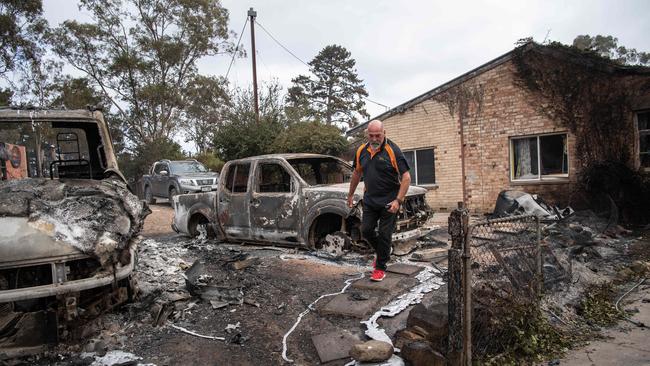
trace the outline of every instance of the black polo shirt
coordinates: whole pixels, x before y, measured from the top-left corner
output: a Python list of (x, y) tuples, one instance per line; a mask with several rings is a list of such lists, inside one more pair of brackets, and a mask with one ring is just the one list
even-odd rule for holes
[[(365, 187), (364, 198), (364, 204), (374, 208), (381, 208), (385, 206), (396, 198), (399, 191), (400, 183), (400, 177), (410, 169), (408, 163), (400, 149), (396, 144), (386, 138), (376, 153), (372, 154), (371, 149), (368, 142), (360, 147), (353, 163), (353, 168), (363, 174)], [(391, 161), (390, 151), (393, 151), (395, 167)]]

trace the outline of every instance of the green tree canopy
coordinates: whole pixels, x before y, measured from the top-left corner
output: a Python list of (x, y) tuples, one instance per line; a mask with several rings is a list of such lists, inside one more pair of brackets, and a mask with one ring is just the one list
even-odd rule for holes
[(183, 153), (179, 144), (168, 138), (159, 138), (150, 142), (137, 145), (132, 153), (119, 155), (119, 163), (121, 171), (131, 183), (137, 181), (142, 175), (147, 174), (149, 169), (154, 162), (162, 159), (181, 160), (186, 158), (185, 154)]
[(287, 103), (287, 115), (293, 118), (312, 120), (321, 120), (328, 124), (335, 124), (344, 128), (356, 126), (359, 116), (369, 118), (363, 98), (368, 96), (366, 89), (355, 68), (356, 61), (351, 57), (351, 53), (343, 47), (338, 45), (330, 45), (323, 48), (314, 59), (309, 62), (310, 70), (313, 76), (300, 75), (292, 80), (293, 86), (288, 90)]
[(55, 53), (73, 67), (85, 73), (109, 98), (120, 115), (126, 137), (136, 146), (171, 137), (177, 132), (180, 118), (189, 101), (187, 92), (198, 76), (197, 61), (205, 56), (235, 51), (228, 30), (228, 11), (216, 0), (80, 0), (80, 8), (90, 14), (93, 22), (83, 23), (72, 20), (66, 21), (53, 31), (50, 37)]
[(193, 142), (199, 153), (205, 153), (210, 149), (214, 139), (214, 135), (217, 130), (223, 123), (230, 107), (230, 96), (226, 87), (228, 82), (222, 77), (214, 77), (198, 75), (188, 86), (187, 96), (191, 103), (188, 103), (180, 122), (186, 142)]
[(14, 71), (15, 65), (37, 57), (37, 46), (43, 33), (47, 28), (47, 23), (42, 17), (42, 0), (0, 0), (0, 76), (4, 76), (7, 72)]
[(259, 110), (260, 116), (260, 123), (256, 122), (254, 106), (253, 94), (251, 89), (239, 89), (235, 90), (230, 107), (224, 122), (215, 133), (213, 145), (218, 156), (225, 161), (273, 152), (273, 143), (275, 139), (284, 129), (287, 123), (283, 111), (281, 87), (275, 82), (265, 86), (260, 92)]
[(291, 125), (276, 138), (273, 147), (274, 151), (280, 153), (310, 153), (325, 154), (337, 156), (341, 155), (347, 148), (348, 144), (346, 140), (342, 135), (340, 130), (336, 127), (331, 125), (326, 125), (316, 121), (311, 122), (299, 122)]
[(610, 59), (621, 64), (636, 65), (650, 65), (650, 53), (638, 51), (633, 48), (629, 48), (618, 44), (618, 39), (610, 35), (607, 36), (597, 35), (593, 37), (588, 35), (578, 35), (573, 41), (573, 46), (579, 49), (584, 50), (592, 51), (602, 56)]

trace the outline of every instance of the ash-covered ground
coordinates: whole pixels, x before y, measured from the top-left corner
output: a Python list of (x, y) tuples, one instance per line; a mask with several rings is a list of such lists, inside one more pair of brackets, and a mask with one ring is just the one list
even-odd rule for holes
[[(127, 364), (184, 365), (235, 365), (287, 364), (282, 355), (299, 365), (320, 364), (320, 359), (312, 340), (313, 336), (339, 330), (349, 331), (356, 338), (364, 340), (367, 327), (359, 322), (369, 319), (374, 312), (419, 283), (414, 277), (394, 289), (386, 292), (347, 288), (345, 293), (360, 300), (377, 297), (376, 305), (364, 317), (356, 317), (322, 314), (320, 310), (331, 300), (330, 296), (320, 299), (286, 338), (284, 350), (283, 338), (312, 303), (323, 295), (338, 293), (353, 280), (369, 276), (373, 255), (349, 254), (333, 259), (331, 253), (310, 253), (302, 250), (221, 243), (205, 239), (191, 239), (172, 233), (170, 226), (173, 210), (165, 203), (151, 206), (152, 214), (147, 217), (142, 234), (143, 239), (138, 248), (137, 281), (140, 291), (138, 300), (85, 325), (79, 340), (62, 344), (45, 354), (14, 362), (19, 363), (58, 365), (104, 365)], [(390, 336), (406, 325), (405, 312), (391, 318), (379, 318), (378, 325)], [(442, 301), (446, 298), (446, 288), (437, 284), (434, 290), (421, 295), (425, 304)], [(422, 252), (429, 259), (431, 250), (444, 251), (445, 243), (433, 240), (424, 244)], [(351, 360), (347, 358), (325, 364), (342, 365)], [(437, 283), (442, 283), (442, 273), (436, 272)], [(419, 262), (423, 267), (428, 262)]]

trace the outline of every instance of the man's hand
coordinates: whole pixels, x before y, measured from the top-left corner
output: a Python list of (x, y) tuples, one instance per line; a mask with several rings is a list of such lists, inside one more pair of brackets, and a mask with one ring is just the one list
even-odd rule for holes
[(353, 208), (354, 204), (354, 199), (353, 195), (348, 195), (347, 200), (347, 204), (349, 208)]
[(392, 201), (387, 205), (388, 209), (388, 212), (392, 213), (396, 213), (399, 209), (400, 207), (400, 203), (397, 199)]

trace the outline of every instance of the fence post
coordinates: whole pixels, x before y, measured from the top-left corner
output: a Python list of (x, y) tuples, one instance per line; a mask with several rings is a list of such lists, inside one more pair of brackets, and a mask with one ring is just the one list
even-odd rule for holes
[(463, 317), (464, 365), (471, 366), (472, 354), (472, 337), (471, 333), (472, 329), (472, 299), (471, 295), (472, 291), (471, 276), (472, 276), (470, 262), (471, 258), (470, 245), (471, 234), (469, 230), (469, 215), (467, 209), (465, 209), (462, 215), (462, 227), (464, 240), (462, 260), (463, 262), (463, 308), (464, 312)]
[(542, 291), (544, 283), (543, 274), (543, 254), (541, 246), (541, 230), (540, 219), (537, 215), (535, 218), (536, 226), (536, 265), (537, 289), (537, 297), (541, 296)]
[(463, 349), (463, 315), (464, 311), (463, 302), (464, 295), (463, 282), (463, 258), (466, 235), (466, 228), (463, 227), (464, 218), (469, 216), (462, 202), (458, 202), (458, 209), (452, 211), (448, 219), (448, 231), (451, 237), (452, 241), (448, 254), (448, 325), (449, 329), (448, 336), (448, 348), (447, 357), (450, 366), (460, 366), (464, 364)]

